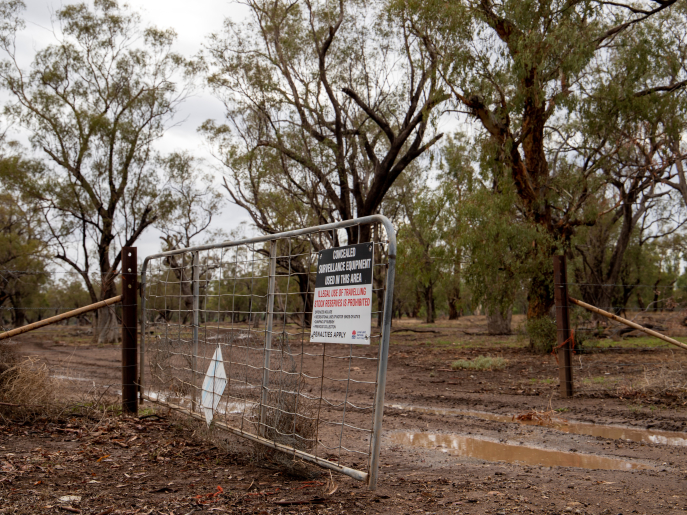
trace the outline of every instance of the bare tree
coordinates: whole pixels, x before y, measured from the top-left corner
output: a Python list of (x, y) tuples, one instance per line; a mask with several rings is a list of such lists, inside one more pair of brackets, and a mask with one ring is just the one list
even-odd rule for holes
[[(268, 233), (294, 226), (307, 219), (309, 223), (325, 223), (377, 213), (392, 185), (409, 164), (429, 150), (443, 136), (433, 130), (438, 107), (447, 97), (439, 80), (440, 57), (428, 42), (411, 34), (405, 19), (388, 19), (380, 2), (250, 0), (244, 3), (250, 14), (248, 22), (226, 21), (223, 33), (213, 35), (208, 46), (211, 66), (209, 84), (226, 106), (227, 124), (206, 123), (204, 129), (229, 173), (225, 184), (233, 201), (247, 210), (258, 228)], [(350, 228), (348, 241), (358, 241), (357, 228)], [(368, 227), (363, 227), (360, 241), (369, 240)], [(274, 207), (275, 203), (291, 208)]]
[[(226, 234), (220, 230), (208, 230), (214, 217), (222, 208), (223, 198), (214, 187), (212, 175), (202, 172), (203, 163), (188, 153), (175, 153), (161, 160), (161, 167), (165, 170), (168, 197), (166, 201), (170, 203), (168, 219), (161, 229), (162, 251), (175, 250), (189, 247), (193, 244), (202, 244), (212, 239), (219, 241), (226, 239)], [(165, 263), (173, 272), (179, 284), (180, 294), (184, 301), (187, 314), (191, 312), (193, 304), (192, 288), (193, 258), (191, 252), (165, 258)], [(200, 265), (199, 275), (206, 278), (218, 265), (208, 260)], [(201, 281), (200, 286), (204, 291), (207, 286), (206, 281)], [(201, 241), (192, 241), (202, 236)]]

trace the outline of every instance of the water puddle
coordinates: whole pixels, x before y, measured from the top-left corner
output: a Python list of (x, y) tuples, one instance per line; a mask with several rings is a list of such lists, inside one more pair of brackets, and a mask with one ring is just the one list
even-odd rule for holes
[(622, 471), (639, 470), (656, 470), (653, 466), (641, 463), (615, 458), (545, 449), (520, 445), (508, 444), (480, 438), (451, 434), (411, 433), (393, 433), (388, 436), (394, 444), (408, 446), (440, 450), (451, 455), (470, 457), (492, 462), (502, 462), (523, 464), (534, 466), (557, 467), (571, 467), (600, 470), (618, 470)]
[(387, 407), (408, 411), (437, 415), (457, 415), (468, 416), (486, 420), (508, 423), (517, 423), (525, 425), (533, 425), (546, 427), (567, 433), (584, 435), (609, 439), (617, 439), (643, 443), (648, 443), (678, 446), (687, 446), (687, 433), (636, 428), (623, 426), (593, 424), (589, 423), (569, 421), (561, 419), (543, 420), (514, 420), (512, 416), (475, 411), (453, 409), (449, 408), (431, 408), (397, 405), (388, 405)]

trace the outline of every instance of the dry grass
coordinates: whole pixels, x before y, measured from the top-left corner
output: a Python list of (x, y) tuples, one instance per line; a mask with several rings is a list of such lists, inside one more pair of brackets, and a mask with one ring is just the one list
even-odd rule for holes
[(268, 393), (264, 410), (264, 424), (260, 424), (260, 406), (256, 404), (250, 417), (256, 422), (256, 433), (265, 438), (298, 450), (309, 452), (314, 448), (317, 428), (316, 411), (317, 403), (297, 393), (301, 390), (302, 380), (299, 380), (293, 389), (273, 391)]
[[(316, 445), (317, 423), (317, 403), (299, 394), (302, 388), (303, 378), (291, 379), (289, 374), (282, 373), (281, 387), (271, 384), (274, 389), (268, 392), (263, 412), (262, 424), (260, 423), (261, 413), (261, 406), (257, 404), (253, 407), (250, 418), (254, 421), (255, 433), (265, 438), (300, 451), (311, 452)], [(261, 462), (274, 465), (285, 470), (291, 475), (302, 478), (311, 479), (320, 475), (312, 466), (291, 454), (274, 450), (256, 443), (255, 448), (256, 459)]]
[(26, 419), (45, 415), (54, 411), (57, 405), (58, 394), (56, 381), (50, 377), (50, 371), (44, 362), (35, 357), (21, 358), (6, 345), (0, 345), (0, 416), (4, 419)]
[(468, 360), (462, 359), (455, 361), (451, 364), (451, 368), (454, 370), (464, 369), (469, 370), (486, 371), (484, 370), (502, 370), (509, 364), (508, 360), (500, 357), (494, 357), (496, 358), (481, 356), (481, 355), (473, 360)]
[(643, 397), (654, 396), (673, 398), (683, 400), (687, 397), (687, 371), (683, 367), (680, 360), (674, 358), (659, 364), (644, 366), (643, 380), (629, 386), (621, 384), (618, 388), (618, 394), (622, 397), (629, 398), (635, 396), (641, 396)]
[[(257, 403), (253, 405), (249, 417), (253, 422), (255, 434), (272, 441), (305, 452), (312, 452), (317, 442), (317, 402), (301, 394), (304, 389), (304, 378), (296, 373), (296, 369), (290, 351), (281, 355), (282, 362), (278, 372), (270, 373), (270, 387), (264, 400), (264, 405)], [(294, 455), (272, 449), (260, 444), (254, 446), (256, 459), (264, 464), (272, 465), (284, 469), (288, 474), (302, 478), (311, 479), (320, 475), (314, 468)]]
[(104, 420), (121, 413), (121, 398), (109, 389), (90, 388), (77, 396), (69, 395), (69, 387), (64, 382), (51, 377), (50, 369), (44, 361), (36, 357), (21, 357), (8, 345), (0, 343), (0, 421), (28, 422), (38, 420), (46, 420), (59, 421), (67, 417), (77, 416), (98, 424)]

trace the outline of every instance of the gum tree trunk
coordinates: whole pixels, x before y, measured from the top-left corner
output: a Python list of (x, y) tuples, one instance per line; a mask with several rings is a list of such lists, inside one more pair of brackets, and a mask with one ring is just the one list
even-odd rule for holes
[(502, 335), (511, 334), (512, 308), (509, 307), (503, 311), (497, 307), (491, 312), (487, 314), (487, 331), (489, 335)]

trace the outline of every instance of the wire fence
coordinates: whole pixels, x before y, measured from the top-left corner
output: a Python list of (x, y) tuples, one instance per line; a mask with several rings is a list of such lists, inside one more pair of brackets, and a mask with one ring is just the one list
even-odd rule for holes
[[(389, 221), (380, 215), (351, 221), (286, 233), (159, 254), (146, 258), (143, 267), (141, 380), (145, 398), (174, 407), (273, 449), (266, 459), (278, 460), (300, 458), (367, 481), (371, 488), (375, 488), (388, 350), (395, 255), (395, 233)], [(358, 344), (318, 343), (310, 340), (312, 327), (325, 327), (332, 315), (332, 310), (320, 309), (315, 293), (318, 264), (324, 250), (338, 248), (343, 238), (352, 244), (365, 243), (372, 255), (369, 299), (371, 331)]]
[[(574, 392), (592, 395), (609, 395), (632, 398), (660, 393), (683, 392), (687, 386), (685, 343), (684, 338), (687, 334), (687, 310), (666, 293), (675, 293), (674, 284), (660, 291), (657, 286), (640, 284), (626, 285), (582, 283), (567, 281), (566, 260), (564, 256), (554, 256), (554, 273), (556, 312), (556, 344), (554, 350), (562, 397), (572, 395), (574, 382)], [(627, 308), (629, 293), (643, 289), (650, 288), (655, 300), (648, 305)], [(593, 353), (612, 350), (614, 354), (600, 359)], [(645, 354), (638, 360), (637, 352), (658, 350), (653, 356)], [(672, 354), (672, 360), (665, 360), (665, 346)], [(613, 306), (613, 301), (622, 300), (622, 306)], [(637, 343), (632, 345), (632, 338), (638, 338)], [(653, 337), (658, 340), (646, 340)]]
[[(229, 251), (201, 254), (198, 266), (202, 324), (198, 325), (202, 342), (204, 330), (212, 342), (212, 331), (246, 340), (253, 354), (259, 352), (260, 341), (253, 341), (264, 332), (269, 274), (266, 270), (269, 259), (267, 248), (258, 246), (250, 250)], [(657, 377), (678, 376), (674, 373), (681, 365), (681, 350), (669, 363), (662, 357), (633, 358), (631, 363), (616, 363), (617, 359), (607, 357), (597, 363), (589, 354), (601, 351), (617, 353), (659, 351), (672, 348), (668, 343), (648, 341), (643, 334), (625, 326), (600, 318), (571, 305), (571, 320), (575, 343), (572, 365), (577, 391), (604, 393), (612, 389), (634, 388), (638, 383), (657, 384)], [(111, 387), (116, 393), (120, 383), (121, 366), (118, 349), (103, 347), (94, 350), (94, 313), (78, 318), (70, 319), (48, 329), (42, 329), (23, 340), (25, 352), (39, 354), (52, 362), (51, 369), (56, 376)], [(613, 304), (611, 296), (603, 308), (638, 323), (678, 338), (687, 336), (687, 306), (675, 284), (615, 284), (567, 281), (568, 290), (575, 296), (593, 302), (584, 292), (620, 292), (627, 288), (660, 296), (658, 300), (639, 307), (634, 296), (627, 304)], [(287, 326), (290, 346), (295, 347), (294, 336), (299, 329), (307, 342), (308, 332), (303, 315), (310, 316), (296, 301), (303, 303), (302, 278), (306, 276), (301, 265), (306, 255), (313, 256), (316, 248), (331, 246), (348, 237), (340, 230), (331, 232), (319, 242), (314, 235), (312, 246), (305, 250), (279, 251), (276, 270), (273, 323)], [(193, 266), (188, 256), (175, 265), (165, 265), (173, 278), (164, 280), (168, 289), (174, 285), (182, 294), (156, 295), (153, 304), (157, 319), (148, 323), (161, 326), (164, 321), (182, 319), (181, 328), (192, 327), (193, 308), (192, 304)], [(58, 300), (65, 304), (39, 305), (45, 298), (32, 298), (34, 305), (11, 306), (7, 300), (0, 307), (0, 331), (16, 327), (14, 312), (23, 312), (28, 323), (69, 311), (88, 301), (84, 291), (76, 302), (66, 296)], [(43, 277), (50, 288), (60, 284), (59, 278), (69, 278), (68, 283), (81, 283), (79, 272), (67, 270), (21, 270), (1, 268), (0, 280), (15, 278), (31, 287), (33, 278)], [(102, 367), (93, 365), (86, 353), (99, 352), (108, 363), (107, 372)], [(112, 323), (104, 328), (120, 331), (121, 305), (117, 305)], [(363, 372), (354, 370), (362, 357), (354, 353), (350, 356), (354, 381)], [(379, 308), (376, 287), (373, 317), (378, 318)], [(188, 335), (177, 334), (178, 341), (188, 340)], [(232, 280), (234, 289), (230, 292), (226, 289)], [(232, 265), (237, 273), (235, 280), (231, 274)], [(385, 263), (375, 262), (375, 268), (383, 267)], [(550, 374), (557, 375), (554, 362)], [(250, 251), (256, 255), (252, 260), (247, 257)], [(291, 240), (302, 246), (304, 240)], [(372, 227), (369, 231), (373, 239), (375, 231)], [(169, 304), (173, 296), (177, 306)], [(374, 282), (379, 286), (379, 273)], [(386, 245), (382, 240), (374, 245)], [(230, 297), (233, 306), (227, 307)], [(310, 269), (310, 282), (314, 277)]]
[[(62, 395), (76, 401), (89, 398), (91, 393), (108, 391), (108, 395), (119, 395), (124, 384), (122, 380), (124, 368), (121, 357), (121, 347), (113, 345), (121, 340), (121, 322), (124, 306), (120, 301), (98, 309), (61, 320), (50, 325), (19, 334), (0, 342), (10, 352), (45, 365), (51, 377), (57, 381)], [(6, 267), (0, 268), (0, 332), (15, 330), (81, 308), (95, 301), (85, 288), (82, 274), (72, 270), (46, 269), (19, 269)], [(119, 290), (119, 279), (114, 289)], [(93, 277), (94, 285), (97, 278)]]
[[(87, 291), (82, 274), (74, 270), (62, 270), (54, 268), (38, 269), (20, 269), (6, 266), (0, 269), (0, 330), (4, 331), (65, 313), (102, 299), (94, 297)], [(93, 313), (87, 313), (80, 317), (62, 321), (59, 325), (82, 326), (92, 326), (97, 316)], [(107, 330), (116, 331), (121, 317), (121, 307), (113, 306), (110, 308), (112, 315), (111, 320), (104, 324), (102, 320), (99, 326), (107, 325)], [(96, 277), (91, 277), (96, 296), (100, 295), (98, 280)]]

